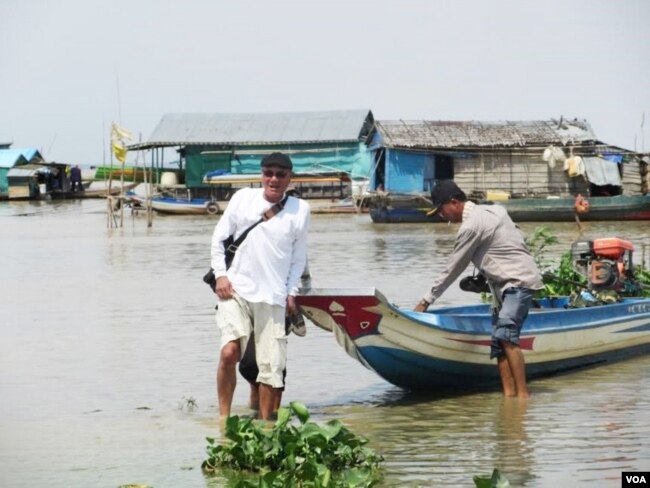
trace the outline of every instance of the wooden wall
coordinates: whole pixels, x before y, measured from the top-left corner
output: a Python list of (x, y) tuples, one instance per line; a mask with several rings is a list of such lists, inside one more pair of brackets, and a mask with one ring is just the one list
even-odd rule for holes
[[(520, 151), (502, 151), (478, 152), (462, 158), (454, 158), (454, 180), (469, 195), (473, 193), (483, 195), (490, 191), (505, 191), (513, 197), (573, 196), (579, 193), (589, 195), (589, 184), (583, 176), (569, 177), (562, 162), (557, 162), (553, 168), (541, 156), (541, 151), (530, 152)], [(623, 164), (623, 195), (641, 195), (645, 191), (639, 162), (635, 160)]]

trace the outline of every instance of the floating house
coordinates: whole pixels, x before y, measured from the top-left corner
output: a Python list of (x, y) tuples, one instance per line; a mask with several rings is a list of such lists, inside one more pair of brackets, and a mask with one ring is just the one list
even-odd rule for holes
[[(11, 149), (9, 142), (0, 146), (0, 199), (7, 199), (14, 196), (12, 190), (10, 195), (10, 173), (14, 173), (14, 168), (19, 168), (29, 164), (37, 165), (43, 163), (44, 159), (38, 150), (33, 148), (17, 148)], [(32, 187), (32, 191), (36, 191), (39, 189)], [(27, 190), (29, 195), (29, 186)]]
[[(490, 201), (505, 205), (515, 220), (572, 220), (574, 216), (573, 202), (578, 194), (592, 198), (592, 211), (584, 219), (650, 219), (650, 198), (647, 194), (647, 163), (636, 153), (604, 143), (597, 138), (587, 121), (561, 119), (513, 122), (411, 121), (377, 121), (368, 145), (373, 161), (370, 187), (374, 192), (370, 200), (370, 214), (374, 222), (418, 222), (441, 221), (438, 216), (426, 216), (431, 207), (430, 191), (437, 180), (452, 179), (472, 198), (478, 201)], [(607, 212), (599, 212), (603, 205), (607, 206)]]
[(275, 151), (285, 152), (291, 156), (294, 166), (293, 182), (304, 197), (310, 198), (342, 196), (352, 193), (353, 182), (367, 180), (371, 164), (366, 142), (375, 124), (370, 109), (355, 110), (267, 113), (192, 113), (164, 115), (147, 142), (130, 145), (129, 150), (150, 151), (151, 166), (156, 167), (161, 164), (164, 148), (175, 148), (179, 158), (179, 167), (186, 188), (191, 190), (194, 197), (211, 198), (225, 201), (239, 186), (259, 184), (260, 162), (265, 155)]

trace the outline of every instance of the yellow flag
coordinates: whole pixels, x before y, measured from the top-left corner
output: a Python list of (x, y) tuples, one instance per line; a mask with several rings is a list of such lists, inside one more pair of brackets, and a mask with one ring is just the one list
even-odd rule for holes
[(120, 162), (125, 163), (127, 153), (127, 149), (123, 146), (117, 142), (113, 142), (112, 145), (112, 149), (115, 156)]
[(113, 141), (120, 140), (132, 140), (132, 134), (127, 130), (121, 127), (114, 123), (112, 123), (111, 138)]

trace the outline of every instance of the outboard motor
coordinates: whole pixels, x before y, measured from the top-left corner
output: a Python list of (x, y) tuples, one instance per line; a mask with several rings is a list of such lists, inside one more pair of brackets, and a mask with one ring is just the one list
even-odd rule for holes
[(577, 273), (586, 278), (590, 289), (598, 291), (608, 290), (621, 291), (636, 291), (637, 285), (634, 279), (632, 256), (634, 247), (630, 242), (617, 238), (603, 238), (590, 241), (584, 240), (574, 242), (571, 247), (573, 266)]

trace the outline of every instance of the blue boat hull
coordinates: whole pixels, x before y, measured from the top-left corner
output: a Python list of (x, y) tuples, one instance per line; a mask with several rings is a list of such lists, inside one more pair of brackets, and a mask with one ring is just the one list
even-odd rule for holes
[[(491, 314), (488, 305), (445, 307), (422, 313), (399, 309), (392, 305), (377, 290), (340, 290), (315, 290), (298, 298), (298, 303), (307, 317), (322, 328), (332, 331), (339, 343), (351, 356), (389, 382), (406, 389), (425, 390), (486, 387), (499, 382), (495, 361), (489, 359), (491, 328)], [(533, 379), (579, 368), (618, 360), (650, 352), (650, 299), (627, 299), (619, 303), (587, 308), (565, 309), (566, 298), (543, 300), (541, 309), (532, 309), (522, 331), (520, 346), (526, 359), (528, 376)]]

